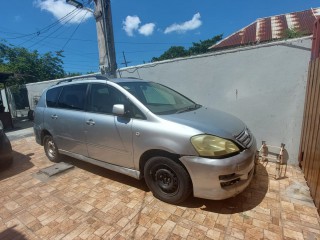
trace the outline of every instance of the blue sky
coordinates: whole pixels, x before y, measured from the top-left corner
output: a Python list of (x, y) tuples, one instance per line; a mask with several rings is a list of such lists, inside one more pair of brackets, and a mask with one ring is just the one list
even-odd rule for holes
[[(194, 42), (211, 38), (216, 35), (221, 34), (225, 37), (253, 22), (258, 18), (320, 7), (319, 1), (313, 0), (270, 0), (266, 1), (248, 0), (219, 1), (209, 0), (163, 0), (159, 1), (141, 0), (111, 0), (114, 34), (118, 67), (124, 67), (123, 51), (130, 65), (136, 65), (151, 61), (151, 57), (158, 57), (171, 46), (183, 46), (187, 48)], [(74, 11), (73, 7), (65, 4), (65, 0), (12, 0), (3, 2), (0, 11), (0, 40), (4, 40), (13, 45), (27, 48), (31, 50), (37, 50), (41, 53), (64, 50), (64, 67), (67, 72), (78, 72), (85, 73), (91, 71), (98, 72), (98, 51), (95, 21), (92, 15), (85, 11)], [(94, 5), (87, 0), (79, 0), (93, 9)], [(66, 15), (60, 23), (55, 22)]]

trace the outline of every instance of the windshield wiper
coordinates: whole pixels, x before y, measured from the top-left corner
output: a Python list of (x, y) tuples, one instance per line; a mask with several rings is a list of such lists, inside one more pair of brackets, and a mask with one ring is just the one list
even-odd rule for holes
[(183, 108), (177, 111), (176, 113), (179, 113), (191, 111), (197, 109), (201, 107), (203, 105), (198, 104), (194, 104), (194, 105)]

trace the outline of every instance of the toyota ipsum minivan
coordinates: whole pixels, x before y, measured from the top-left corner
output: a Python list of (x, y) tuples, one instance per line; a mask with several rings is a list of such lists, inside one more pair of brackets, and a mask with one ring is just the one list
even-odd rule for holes
[(44, 145), (44, 150), (49, 160), (57, 163), (61, 155), (66, 155), (139, 179), (143, 178), (155, 197), (163, 201), (176, 204), (182, 202), (191, 194), (197, 197), (215, 200), (225, 199), (236, 195), (244, 190), (249, 184), (253, 176), (256, 151), (256, 143), (255, 138), (243, 122), (232, 115), (200, 105), (179, 93), (163, 85), (153, 82), (130, 78), (109, 79), (101, 74), (91, 77), (74, 79), (60, 82), (44, 91), (35, 109), (34, 130), (37, 143)]

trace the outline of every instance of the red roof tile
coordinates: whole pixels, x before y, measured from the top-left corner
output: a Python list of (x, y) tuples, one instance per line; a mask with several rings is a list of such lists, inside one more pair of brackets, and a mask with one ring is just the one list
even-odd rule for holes
[(313, 30), (313, 26), (315, 21), (317, 17), (320, 17), (320, 8), (315, 8), (303, 11), (291, 13), (274, 16), (258, 19), (253, 23), (246, 27), (227, 37), (218, 43), (210, 47), (209, 49), (214, 49), (229, 48), (239, 46), (255, 44), (274, 40), (284, 38), (286, 30), (291, 29), (295, 29), (300, 32), (304, 35), (311, 35)]

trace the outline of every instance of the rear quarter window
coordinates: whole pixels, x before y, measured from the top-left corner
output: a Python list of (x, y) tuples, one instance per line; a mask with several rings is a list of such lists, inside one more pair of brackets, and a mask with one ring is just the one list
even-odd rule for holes
[(64, 86), (62, 91), (59, 97), (59, 100), (57, 106), (60, 108), (70, 109), (77, 110), (84, 110), (86, 94), (87, 86), (87, 84), (76, 84), (72, 85)]
[(48, 90), (46, 94), (46, 101), (47, 107), (55, 107), (58, 101), (59, 96), (62, 89), (62, 87), (56, 87), (58, 88), (53, 88)]

